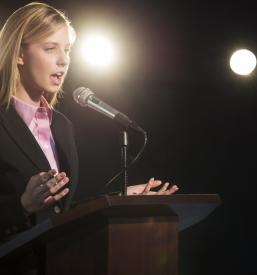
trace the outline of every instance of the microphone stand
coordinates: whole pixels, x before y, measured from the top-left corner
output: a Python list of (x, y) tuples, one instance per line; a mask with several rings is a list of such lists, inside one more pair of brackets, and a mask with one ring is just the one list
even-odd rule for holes
[(123, 180), (122, 191), (122, 195), (126, 196), (127, 194), (128, 176), (128, 135), (126, 131), (122, 131), (121, 134), (121, 166), (123, 173)]

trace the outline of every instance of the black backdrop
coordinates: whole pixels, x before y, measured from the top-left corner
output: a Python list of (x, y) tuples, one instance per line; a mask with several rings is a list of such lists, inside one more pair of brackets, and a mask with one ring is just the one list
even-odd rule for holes
[[(79, 86), (87, 86), (96, 92), (99, 97), (128, 115), (145, 128), (149, 136), (149, 141), (142, 157), (129, 173), (131, 184), (145, 182), (152, 176), (167, 181), (171, 180), (180, 186), (180, 193), (219, 193), (223, 203), (208, 219), (180, 233), (180, 275), (203, 274), (253, 274), (255, 270), (256, 240), (256, 231), (254, 227), (256, 192), (256, 160), (257, 76), (255, 71), (249, 78), (238, 77), (231, 72), (228, 65), (229, 57), (233, 50), (242, 47), (249, 48), (257, 54), (257, 23), (254, 1), (161, 1), (93, 1), (45, 1), (50, 4), (65, 11), (70, 18), (77, 32), (79, 40), (84, 28), (90, 28), (94, 21), (115, 33), (115, 37), (120, 44), (123, 65), (114, 73), (105, 73), (93, 72), (77, 56), (75, 52), (78, 46), (74, 45), (71, 68), (64, 86), (64, 96), (60, 101), (58, 108), (70, 118), (74, 124), (80, 160), (80, 181), (78, 191), (78, 200), (104, 193), (104, 185), (119, 169), (120, 162), (119, 141), (119, 132), (116, 126), (106, 118), (90, 110), (82, 108), (72, 100), (72, 91)], [(11, 11), (29, 1), (18, 1), (12, 4), (8, 1), (0, 1), (0, 20), (1, 26)], [(141, 136), (130, 133), (131, 152), (135, 153), (142, 141)], [(119, 190), (119, 180), (110, 189)]]

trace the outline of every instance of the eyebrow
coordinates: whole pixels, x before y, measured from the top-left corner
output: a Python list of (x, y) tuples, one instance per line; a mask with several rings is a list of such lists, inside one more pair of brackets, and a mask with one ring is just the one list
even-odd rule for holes
[[(60, 44), (56, 42), (52, 42), (50, 41), (48, 42), (43, 42), (44, 45), (48, 44), (52, 44), (57, 46)], [(71, 47), (71, 43), (69, 43), (64, 46), (66, 47)]]

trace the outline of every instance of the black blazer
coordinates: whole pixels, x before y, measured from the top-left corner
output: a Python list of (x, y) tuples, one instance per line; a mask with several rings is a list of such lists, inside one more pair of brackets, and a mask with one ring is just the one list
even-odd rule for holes
[[(31, 177), (41, 172), (47, 171), (51, 169), (46, 157), (29, 129), (17, 113), (12, 105), (7, 110), (3, 105), (0, 108), (0, 242), (8, 239), (12, 235), (26, 229), (28, 225), (23, 209), (20, 202), (20, 198), (25, 189), (26, 185)], [(60, 171), (65, 171), (70, 180), (69, 185), (70, 191), (66, 198), (61, 201), (60, 205), (63, 211), (67, 210), (70, 206), (76, 187), (78, 179), (78, 159), (71, 122), (65, 116), (59, 112), (53, 111), (51, 127), (52, 134), (55, 140), (60, 168)]]

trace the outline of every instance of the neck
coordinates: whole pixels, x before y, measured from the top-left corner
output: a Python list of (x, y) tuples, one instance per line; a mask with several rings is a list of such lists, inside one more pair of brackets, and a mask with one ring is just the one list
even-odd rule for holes
[(33, 105), (34, 106), (40, 106), (40, 99), (43, 94), (43, 90), (42, 92), (38, 92), (28, 91), (21, 85), (18, 87), (17, 88), (16, 94), (15, 96), (20, 99), (24, 101), (29, 104)]

